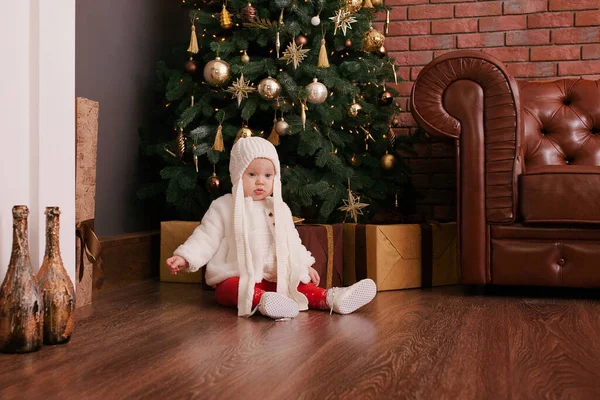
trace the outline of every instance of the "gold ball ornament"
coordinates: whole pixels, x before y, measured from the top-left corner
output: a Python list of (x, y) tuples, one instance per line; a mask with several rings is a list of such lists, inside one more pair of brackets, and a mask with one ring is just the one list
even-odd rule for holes
[(207, 63), (204, 69), (204, 79), (210, 86), (220, 87), (227, 83), (231, 78), (231, 69), (230, 65), (226, 62), (220, 59), (220, 57), (216, 57), (215, 59)]
[(308, 92), (307, 102), (314, 104), (320, 104), (324, 102), (327, 98), (328, 94), (328, 90), (326, 86), (322, 83), (318, 82), (317, 78), (314, 78), (312, 83), (308, 84), (306, 88)]
[(392, 125), (393, 127), (397, 127), (399, 125), (399, 121), (397, 117), (395, 115), (392, 120)]
[(354, 101), (349, 107), (348, 112), (348, 116), (352, 118), (356, 118), (357, 117), (359, 113), (363, 108), (359, 103), (357, 103)]
[(289, 124), (282, 118), (275, 124), (275, 130), (277, 134), (281, 136), (285, 136), (288, 132), (289, 128)]
[(365, 35), (363, 39), (363, 50), (367, 52), (378, 52), (381, 47), (384, 46), (385, 36), (375, 29), (376, 28), (371, 27)]
[(269, 76), (259, 82), (258, 87), (258, 92), (261, 97), (266, 100), (274, 100), (278, 97), (281, 92), (281, 84), (275, 79)]
[(194, 61), (192, 57), (190, 57), (188, 61), (187, 60), (184, 66), (185, 70), (185, 71), (191, 74), (195, 74), (197, 71), (197, 65), (195, 61)]
[(359, 11), (362, 8), (363, 4), (363, 0), (346, 0), (346, 5), (345, 7), (347, 12), (355, 13)]
[(254, 133), (253, 132), (251, 129), (246, 126), (243, 126), (238, 132), (236, 137), (239, 138), (245, 138), (252, 137)]
[(216, 174), (217, 173), (213, 173), (213, 175), (207, 179), (206, 184), (206, 189), (211, 193), (215, 193), (219, 192), (220, 188), (220, 180)]
[(241, 57), (241, 59), (242, 63), (246, 64), (250, 62), (250, 58), (247, 53), (245, 49), (244, 51), (244, 53)]
[(393, 101), (393, 95), (387, 90), (383, 92), (378, 101), (380, 105), (384, 106), (391, 105)]
[(371, 0), (371, 2), (374, 7), (378, 7), (382, 5), (383, 4), (383, 0)]
[(383, 169), (387, 171), (390, 171), (394, 169), (397, 163), (397, 160), (395, 156), (386, 152), (382, 157), (380, 161), (380, 164)]
[(347, 39), (344, 44), (344, 45), (346, 48), (350, 48), (352, 46), (352, 42), (351, 39)]

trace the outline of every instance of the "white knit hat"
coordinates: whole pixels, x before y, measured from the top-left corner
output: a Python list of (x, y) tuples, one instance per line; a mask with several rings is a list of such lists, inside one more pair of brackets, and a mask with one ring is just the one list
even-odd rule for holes
[(292, 233), (291, 229), (295, 229), (291, 213), (286, 213), (287, 209), (282, 201), (281, 172), (278, 154), (273, 144), (261, 137), (248, 137), (240, 138), (232, 148), (230, 158), (230, 168), (234, 206), (234, 230), (240, 278), (238, 293), (238, 315), (243, 316), (251, 315), (251, 307), (254, 289), (254, 267), (248, 237), (248, 223), (245, 213), (243, 185), (241, 179), (244, 172), (253, 160), (259, 158), (269, 159), (275, 167), (275, 175), (273, 185), (273, 198), (275, 229), (275, 242), (277, 266), (277, 292), (282, 294), (296, 301), (301, 310), (307, 309), (308, 303), (306, 297), (297, 291), (297, 286), (300, 280), (298, 268), (295, 268), (299, 260), (295, 253), (295, 249), (290, 240)]

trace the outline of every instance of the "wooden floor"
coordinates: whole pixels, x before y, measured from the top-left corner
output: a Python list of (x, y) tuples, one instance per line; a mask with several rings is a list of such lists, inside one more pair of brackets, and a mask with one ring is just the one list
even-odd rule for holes
[(518, 293), (467, 293), (463, 287), (452, 287), (379, 293), (374, 302), (355, 314), (343, 316), (320, 311), (310, 311), (289, 322), (274, 322), (264, 317), (237, 318), (234, 310), (223, 309), (215, 303), (214, 292), (204, 292), (198, 285), (170, 284), (147, 281), (126, 288), (101, 293), (94, 305), (79, 310), (75, 334), (68, 345), (43, 348), (40, 352), (24, 355), (0, 355), (0, 399), (251, 399), (584, 399), (600, 398), (600, 301), (597, 292), (534, 292), (528, 296)]

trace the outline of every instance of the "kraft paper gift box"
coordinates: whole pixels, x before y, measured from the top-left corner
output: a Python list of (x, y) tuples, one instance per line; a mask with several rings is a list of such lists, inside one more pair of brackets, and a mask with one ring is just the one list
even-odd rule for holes
[(102, 269), (100, 267), (101, 244), (93, 231), (94, 227), (95, 209), (96, 178), (98, 127), (99, 103), (85, 98), (76, 98), (76, 168), (75, 175), (76, 179), (75, 192), (76, 244), (76, 277), (75, 281), (76, 295), (76, 308), (91, 304), (93, 288), (101, 286), (103, 279)]
[(303, 244), (312, 254), (316, 261), (312, 267), (319, 273), (320, 279), (319, 286), (323, 288), (339, 287), (343, 285), (343, 224), (326, 225), (300, 224), (296, 226)]
[(194, 230), (201, 223), (186, 221), (161, 221), (160, 254), (160, 280), (164, 282), (189, 283), (202, 283), (204, 267), (198, 271), (193, 273), (181, 272), (175, 275), (171, 274), (166, 264), (166, 259), (172, 256), (174, 251), (189, 238)]
[(444, 224), (406, 224), (384, 225), (344, 224), (344, 285), (349, 286), (357, 281), (368, 277), (375, 281), (379, 291), (458, 284), (460, 280), (457, 259), (456, 223)]

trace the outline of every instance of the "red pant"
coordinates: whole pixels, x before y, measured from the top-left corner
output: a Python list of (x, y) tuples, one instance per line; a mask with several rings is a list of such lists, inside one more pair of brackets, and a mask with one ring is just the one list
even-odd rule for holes
[[(239, 277), (232, 277), (217, 285), (215, 289), (216, 300), (220, 304), (227, 307), (237, 307), (238, 301), (238, 293)], [(300, 283), (298, 286), (298, 291), (306, 296), (308, 300), (308, 305), (310, 309), (328, 310), (326, 299), (327, 290), (314, 285), (312, 282), (308, 284)], [(276, 292), (276, 283), (263, 280), (259, 283), (255, 284), (252, 306), (253, 308), (257, 306), (262, 295), (266, 292)]]

